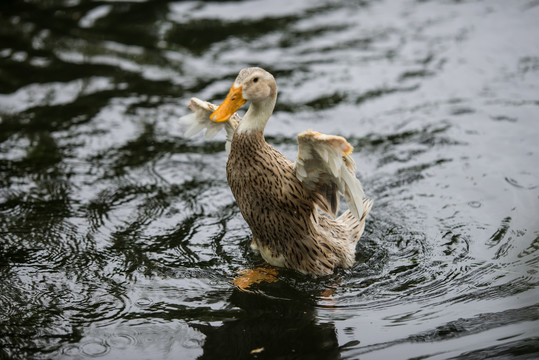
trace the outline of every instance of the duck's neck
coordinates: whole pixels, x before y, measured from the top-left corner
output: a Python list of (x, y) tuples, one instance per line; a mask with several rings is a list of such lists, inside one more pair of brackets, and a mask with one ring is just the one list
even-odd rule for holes
[(243, 118), (240, 122), (237, 132), (243, 134), (260, 131), (263, 132), (275, 106), (276, 101), (276, 97), (272, 97), (264, 101), (252, 103)]

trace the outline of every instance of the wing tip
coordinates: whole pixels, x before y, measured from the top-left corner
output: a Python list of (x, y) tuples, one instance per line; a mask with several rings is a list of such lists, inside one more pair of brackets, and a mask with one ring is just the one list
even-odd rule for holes
[(315, 131), (309, 129), (298, 134), (298, 140), (314, 140), (326, 143), (331, 146), (336, 146), (342, 151), (343, 155), (349, 155), (353, 152), (354, 148), (344, 137), (336, 135), (329, 135), (325, 134)]
[(364, 220), (366, 217), (370, 212), (375, 201), (369, 198), (364, 198), (363, 203), (363, 210), (364, 208), (363, 214), (361, 217), (360, 221)]
[(199, 110), (203, 110), (212, 112), (216, 109), (216, 105), (213, 104), (195, 97), (191, 97), (189, 101), (188, 105), (187, 105), (190, 110), (194, 112), (198, 111)]

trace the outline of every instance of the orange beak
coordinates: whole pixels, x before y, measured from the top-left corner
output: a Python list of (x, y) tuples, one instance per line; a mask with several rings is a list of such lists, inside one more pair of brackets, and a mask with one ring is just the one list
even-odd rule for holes
[(210, 120), (217, 123), (227, 121), (240, 107), (246, 103), (246, 101), (242, 95), (242, 86), (237, 86), (233, 85), (224, 101), (210, 116)]

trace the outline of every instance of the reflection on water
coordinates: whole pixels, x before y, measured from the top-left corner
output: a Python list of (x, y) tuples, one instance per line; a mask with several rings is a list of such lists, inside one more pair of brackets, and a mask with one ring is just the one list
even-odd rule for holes
[[(85, 2), (76, 0), (0, 2), (0, 182), (0, 358), (204, 358), (482, 358), (491, 356), (533, 358), (538, 356), (539, 181), (536, 119), (538, 114), (539, 48), (535, 47), (539, 6), (534, 0), (502, 1), (226, 1), (222, 2), (138, 1)], [(185, 139), (177, 119), (188, 112), (186, 105), (192, 95), (218, 103), (240, 68), (255, 64), (275, 74), (280, 90), (276, 111), (266, 131), (268, 141), (291, 159), (296, 156), (296, 133), (309, 128), (346, 137), (354, 147), (359, 176), (375, 205), (358, 249), (354, 269), (316, 280), (282, 269), (277, 282), (257, 284), (249, 293), (238, 291), (231, 282), (239, 271), (261, 265), (261, 259), (249, 251), (250, 233), (237, 208), (225, 179), (224, 134), (215, 140)]]
[(230, 299), (231, 304), (244, 310), (236, 318), (228, 320), (218, 326), (206, 325), (194, 325), (206, 336), (203, 347), (204, 354), (199, 359), (215, 359), (219, 358), (232, 359), (250, 358), (254, 355), (263, 358), (274, 358), (299, 356), (312, 359), (339, 359), (339, 345), (334, 325), (330, 323), (317, 323), (315, 309), (312, 303), (299, 294), (295, 299), (279, 299), (238, 291), (234, 291)]

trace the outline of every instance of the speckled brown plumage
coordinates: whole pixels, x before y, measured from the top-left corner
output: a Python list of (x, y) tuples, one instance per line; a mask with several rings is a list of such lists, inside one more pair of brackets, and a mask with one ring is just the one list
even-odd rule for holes
[[(318, 276), (330, 274), (335, 267), (350, 267), (354, 260), (354, 247), (364, 229), (364, 218), (359, 221), (348, 212), (337, 219), (331, 219), (318, 211), (316, 203), (319, 195), (310, 191), (298, 180), (292, 163), (264, 140), (262, 131), (252, 131), (248, 133), (235, 133), (232, 141), (231, 150), (226, 168), (228, 182), (243, 216), (253, 232), (253, 247), (259, 249), (268, 249), (273, 257), (282, 257), (282, 266)], [(273, 262), (265, 257), (266, 261)]]
[[(263, 69), (255, 67), (241, 70), (223, 103), (218, 107), (197, 99), (191, 99), (190, 107), (194, 114), (182, 118), (182, 123), (190, 126), (186, 133), (192, 135), (206, 127), (206, 136), (210, 137), (223, 128), (227, 131), (226, 149), (229, 154), (227, 166), (227, 179), (243, 216), (253, 232), (251, 247), (269, 263), (275, 266), (291, 268), (313, 276), (331, 274), (335, 267), (349, 268), (353, 265), (356, 245), (364, 230), (365, 219), (373, 204), (372, 200), (366, 198), (360, 182), (355, 175), (355, 162), (350, 156), (354, 148), (343, 138), (308, 130), (298, 134), (298, 155), (294, 164), (264, 141), (263, 131), (273, 111), (277, 97), (277, 85), (273, 76)], [(350, 209), (336, 218), (339, 195), (343, 196)], [(246, 101), (251, 103), (242, 120), (235, 113)]]

